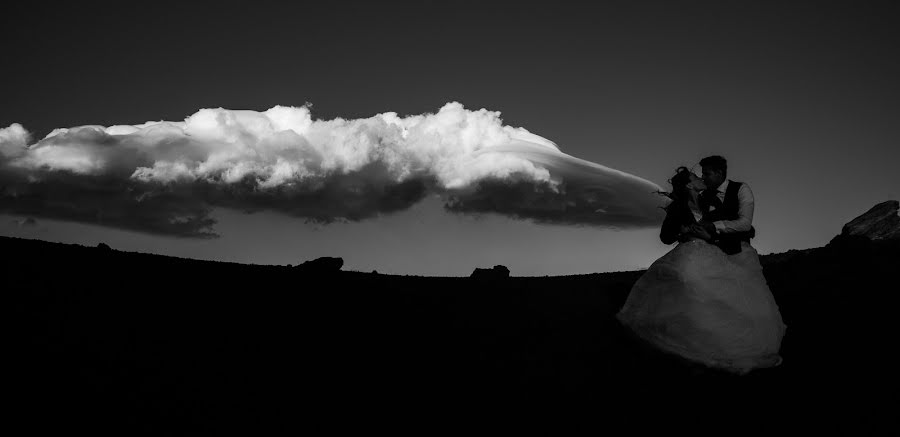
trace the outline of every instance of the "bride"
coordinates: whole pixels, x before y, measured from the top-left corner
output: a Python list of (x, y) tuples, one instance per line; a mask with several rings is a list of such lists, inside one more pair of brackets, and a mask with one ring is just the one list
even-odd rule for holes
[(672, 202), (666, 207), (666, 216), (659, 235), (664, 244), (671, 244), (677, 241), (678, 245), (653, 263), (634, 285), (622, 309), (617, 315), (618, 320), (646, 343), (668, 354), (673, 354), (689, 361), (736, 374), (745, 374), (755, 368), (774, 367), (782, 362), (778, 354), (785, 329), (778, 307), (767, 285), (756, 251), (747, 243), (739, 254), (729, 255), (711, 242), (711, 235), (698, 223), (703, 219), (698, 199), (705, 186), (703, 180), (684, 167), (680, 167), (670, 181)]

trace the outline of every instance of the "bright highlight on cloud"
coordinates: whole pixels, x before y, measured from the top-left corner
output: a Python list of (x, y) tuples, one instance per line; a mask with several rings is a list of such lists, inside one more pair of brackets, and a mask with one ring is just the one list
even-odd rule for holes
[(202, 109), (180, 122), (163, 121), (105, 127), (94, 125), (57, 129), (31, 145), (29, 134), (19, 123), (0, 129), (0, 212), (77, 221), (159, 234), (189, 237), (215, 237), (211, 208), (224, 207), (248, 211), (273, 210), (324, 224), (338, 220), (357, 221), (406, 209), (431, 194), (443, 197), (447, 211), (459, 213), (495, 213), (546, 223), (627, 227), (657, 225), (662, 217), (660, 187), (644, 179), (567, 155), (552, 142), (523, 129), (503, 125), (498, 112), (466, 110), (459, 102), (445, 104), (437, 113), (402, 117), (391, 111), (363, 119), (313, 120), (308, 107), (274, 107), (266, 111)]

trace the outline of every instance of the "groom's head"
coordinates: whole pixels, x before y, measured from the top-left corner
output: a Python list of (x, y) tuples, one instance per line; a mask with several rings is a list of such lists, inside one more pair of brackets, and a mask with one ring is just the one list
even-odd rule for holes
[(721, 156), (715, 155), (701, 159), (700, 163), (702, 170), (702, 175), (704, 182), (709, 189), (716, 189), (725, 181), (727, 174), (727, 160)]

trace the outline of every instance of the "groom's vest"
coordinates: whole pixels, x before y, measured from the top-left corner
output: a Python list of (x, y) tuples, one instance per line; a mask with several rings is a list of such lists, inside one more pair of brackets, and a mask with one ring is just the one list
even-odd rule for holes
[[(704, 202), (703, 208), (704, 214), (704, 220), (712, 222), (724, 220), (735, 220), (739, 218), (739, 205), (738, 192), (743, 184), (742, 182), (729, 181), (724, 198), (722, 207), (712, 211), (709, 210), (709, 201)], [(731, 255), (741, 252), (741, 242), (745, 241), (749, 243), (751, 238), (755, 238), (755, 229), (751, 226), (751, 230), (744, 232), (718, 234), (714, 243), (726, 253)]]

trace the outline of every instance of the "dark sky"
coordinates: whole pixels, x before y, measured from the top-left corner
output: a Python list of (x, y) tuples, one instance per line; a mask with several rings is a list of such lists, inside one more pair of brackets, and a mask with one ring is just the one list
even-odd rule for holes
[[(311, 103), (315, 119), (358, 118), (393, 111), (402, 116), (435, 112), (447, 102), (460, 101), (467, 109), (501, 111), (504, 124), (525, 129), (554, 141), (566, 153), (665, 185), (677, 165), (692, 165), (705, 155), (720, 154), (729, 159), (729, 178), (749, 182), (757, 198), (754, 245), (762, 254), (824, 245), (848, 221), (880, 201), (900, 198), (900, 34), (897, 2), (711, 2), (606, 2), (593, 6), (559, 3), (525, 6), (529, 2), (295, 2), (290, 6), (259, 1), (201, 3), (121, 2), (62, 5), (26, 1), (5, 9), (1, 21), (3, 103), (0, 107), (0, 128), (19, 122), (38, 140), (57, 127), (143, 123), (152, 120), (181, 121), (201, 108), (263, 109)], [(572, 274), (645, 267), (670, 248), (659, 243), (656, 229), (620, 231), (600, 228), (540, 225), (499, 216), (453, 216), (441, 211), (439, 202), (429, 199), (407, 211), (359, 223), (315, 226), (272, 213), (245, 214), (228, 210), (216, 211), (221, 238), (214, 240), (177, 239), (37, 218), (37, 225), (15, 225), (21, 217), (3, 215), (0, 232), (6, 235), (93, 245), (102, 240), (119, 249), (242, 262), (292, 264), (319, 256), (343, 256), (346, 269), (434, 275), (467, 275), (475, 266), (507, 265), (514, 275)]]

